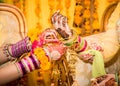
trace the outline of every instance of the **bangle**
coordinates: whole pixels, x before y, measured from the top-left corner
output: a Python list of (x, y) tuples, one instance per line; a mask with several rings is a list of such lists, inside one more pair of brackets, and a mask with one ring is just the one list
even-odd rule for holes
[(27, 63), (24, 58), (21, 60), (21, 61), (24, 66), (26, 70), (26, 73), (29, 73), (30, 71), (30, 69)]
[(30, 63), (27, 58), (23, 58), (27, 64), (30, 72), (32, 71), (32, 68)]
[(32, 62), (30, 58), (26, 58), (26, 59), (29, 63), (31, 68), (30, 70), (32, 71), (35, 70), (34, 64)]
[(26, 38), (13, 45), (12, 46), (12, 56), (15, 57), (19, 57), (24, 53), (29, 52), (31, 49), (31, 43), (29, 37), (26, 37)]
[(36, 70), (37, 69), (40, 67), (40, 63), (39, 62), (36, 58), (35, 55), (31, 55), (30, 58), (31, 59), (33, 64), (34, 64)]
[(87, 47), (87, 42), (88, 41), (84, 40), (85, 44), (82, 46), (81, 47), (80, 52), (86, 51), (85, 50)]
[(27, 72), (22, 62), (20, 62), (22, 61), (18, 62), (19, 66), (21, 67), (22, 73), (24, 76)]
[(17, 70), (20, 77), (24, 76), (23, 75), (21, 67), (19, 67), (18, 63), (14, 63), (14, 65), (15, 65)]
[(25, 57), (22, 59), (20, 59), (22, 60), (17, 63), (21, 69), (22, 70), (22, 74), (25, 75), (25, 74), (30, 72), (34, 70), (39, 68), (40, 67), (40, 63), (39, 62), (34, 55), (29, 55), (31, 56)]
[(87, 41), (78, 36), (78, 42), (76, 44), (72, 44), (74, 45), (74, 50), (77, 52), (81, 52), (85, 51), (85, 50), (87, 47)]
[(71, 36), (72, 37), (67, 40), (61, 41), (67, 46), (71, 46), (76, 42), (77, 38), (77, 33), (76, 35), (75, 31), (73, 31), (73, 35)]

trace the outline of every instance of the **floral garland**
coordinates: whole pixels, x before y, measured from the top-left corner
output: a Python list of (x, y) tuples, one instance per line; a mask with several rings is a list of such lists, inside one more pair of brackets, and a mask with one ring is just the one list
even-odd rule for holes
[(55, 0), (48, 0), (48, 4), (50, 12), (50, 15), (48, 19), (48, 21), (51, 25), (51, 17), (55, 8), (55, 2), (56, 4)]
[[(50, 65), (51, 61), (50, 63), (51, 57), (54, 61), (56, 59), (60, 59), (58, 58), (64, 53), (63, 50), (66, 49), (65, 46), (64, 47), (61, 43), (59, 44), (58, 45), (59, 41), (57, 37), (57, 33), (55, 33), (55, 31), (51, 29), (49, 29), (49, 28), (42, 32), (40, 32), (39, 28), (34, 28), (36, 29), (31, 29), (31, 31), (29, 31), (28, 35), (30, 38), (32, 42), (32, 49), (31, 54), (35, 54), (35, 56), (39, 59), (41, 67), (42, 70), (46, 70), (50, 69)], [(52, 47), (51, 44), (51, 43), (54, 43)], [(48, 51), (45, 50), (47, 49)], [(55, 45), (56, 43), (56, 47)]]
[(43, 48), (39, 47), (37, 47), (36, 49), (35, 47), (34, 53), (40, 62), (40, 66), (42, 70), (48, 70), (50, 68), (51, 64), (48, 57), (45, 52)]
[(63, 9), (61, 0), (57, 0), (57, 4), (56, 9), (57, 10), (63, 11), (61, 10)]
[(40, 21), (39, 23), (40, 19), (40, 14), (41, 10), (40, 5), (40, 0), (37, 0), (35, 1), (36, 3), (35, 13), (37, 18), (37, 23), (36, 27), (39, 28), (41, 28)]
[(40, 28), (32, 28), (34, 29), (30, 29), (28, 32), (27, 36), (31, 38), (30, 39), (32, 43), (36, 40), (38, 40), (38, 36), (42, 31), (38, 29)]
[[(50, 62), (47, 55), (46, 54), (43, 48), (42, 47), (42, 43), (40, 47), (38, 44), (38, 40), (39, 41), (38, 35), (42, 33), (40, 29), (39, 31), (39, 28), (33, 28), (35, 29), (30, 29), (32, 30), (28, 31), (28, 36), (29, 36), (32, 43), (32, 52), (31, 53), (35, 54), (35, 56), (39, 59), (41, 67), (41, 70), (48, 70), (50, 67)], [(41, 41), (42, 41), (42, 40), (41, 39)], [(36, 46), (37, 46), (37, 47), (36, 48)]]
[(26, 0), (12, 0), (13, 5), (17, 6), (24, 14), (25, 15), (26, 15), (25, 4), (26, 4)]
[(67, 17), (68, 19), (68, 23), (70, 19), (69, 10), (69, 9), (71, 5), (71, 0), (65, 0), (66, 12)]
[(80, 35), (87, 36), (85, 35), (90, 35), (95, 33), (99, 33), (101, 31), (99, 27), (100, 27), (99, 22), (97, 10), (98, 4), (97, 0), (86, 0), (82, 1), (80, 0), (76, 0), (76, 3), (74, 16), (73, 28), (74, 27), (77, 29), (77, 33)]

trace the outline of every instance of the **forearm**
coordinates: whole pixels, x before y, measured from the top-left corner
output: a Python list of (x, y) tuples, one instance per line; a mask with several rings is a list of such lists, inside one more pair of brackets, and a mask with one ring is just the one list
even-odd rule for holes
[(5, 66), (1, 68), (0, 69), (0, 85), (5, 84), (12, 81), (17, 79), (21, 77), (22, 75), (21, 70), (20, 72), (20, 68), (19, 70), (15, 64), (10, 64)]
[(31, 56), (26, 56), (26, 57), (21, 59), (21, 61), (7, 65), (3, 66), (5, 67), (0, 68), (0, 85), (5, 84), (12, 81), (17, 79), (23, 76), (28, 73), (33, 71), (34, 70), (39, 68), (40, 66), (40, 64), (38, 60), (35, 55), (29, 55)]

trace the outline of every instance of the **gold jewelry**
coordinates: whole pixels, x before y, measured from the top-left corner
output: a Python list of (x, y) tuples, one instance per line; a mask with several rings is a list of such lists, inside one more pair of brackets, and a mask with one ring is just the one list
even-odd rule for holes
[(8, 61), (12, 60), (16, 59), (15, 58), (14, 59), (9, 51), (9, 46), (12, 44), (6, 44), (3, 49), (3, 52), (6, 56), (8, 60)]
[(17, 63), (14, 63), (15, 66), (17, 70), (20, 77), (24, 76), (23, 75), (22, 73), (22, 69), (19, 67), (18, 67)]

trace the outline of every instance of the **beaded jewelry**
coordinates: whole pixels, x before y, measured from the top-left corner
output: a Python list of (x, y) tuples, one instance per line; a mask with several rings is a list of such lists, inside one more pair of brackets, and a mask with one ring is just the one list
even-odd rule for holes
[(8, 60), (9, 61), (14, 59), (10, 53), (9, 50), (9, 46), (11, 46), (11, 44), (6, 44), (3, 49), (3, 53), (4, 53)]

